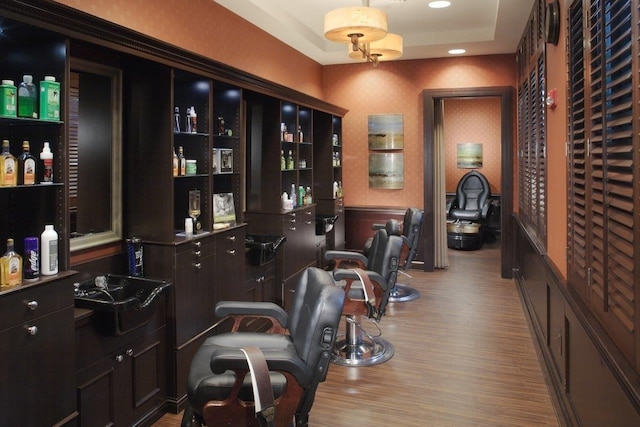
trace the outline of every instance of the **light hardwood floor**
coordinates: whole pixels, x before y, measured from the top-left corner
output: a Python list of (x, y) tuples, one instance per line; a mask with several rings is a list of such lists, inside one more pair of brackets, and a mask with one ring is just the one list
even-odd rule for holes
[[(331, 365), (326, 382), (320, 384), (310, 416), (310, 427), (389, 427), (393, 426), (416, 427), (507, 427), (559, 426), (558, 421), (547, 390), (514, 282), (500, 277), (500, 251), (496, 242), (477, 251), (449, 251), (450, 268), (431, 273), (411, 269), (411, 285), (421, 292), (421, 297), (415, 301), (389, 304), (386, 315), (380, 322), (384, 337), (395, 345), (395, 356), (387, 362), (377, 366), (356, 368)], [(181, 414), (167, 414), (153, 427), (174, 427), (180, 425)], [(401, 275), (399, 282), (406, 283), (408, 279)]]

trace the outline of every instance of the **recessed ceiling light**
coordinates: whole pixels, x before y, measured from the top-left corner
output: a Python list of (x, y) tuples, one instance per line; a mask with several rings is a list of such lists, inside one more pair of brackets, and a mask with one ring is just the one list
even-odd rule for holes
[(467, 51), (464, 49), (452, 49), (447, 52), (452, 55), (458, 55), (463, 54)]
[(445, 8), (450, 6), (452, 2), (448, 1), (438, 0), (440, 1), (433, 1), (428, 4), (429, 7), (432, 8)]

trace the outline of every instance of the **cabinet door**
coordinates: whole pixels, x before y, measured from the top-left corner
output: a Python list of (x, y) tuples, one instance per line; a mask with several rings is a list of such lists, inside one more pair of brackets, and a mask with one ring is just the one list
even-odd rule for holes
[(80, 414), (80, 427), (99, 427), (111, 425), (128, 426), (164, 405), (166, 398), (166, 350), (165, 329), (162, 328), (138, 342), (133, 342), (76, 374), (79, 415)]
[(224, 233), (217, 236), (216, 248), (217, 278), (216, 282), (217, 292), (218, 301), (246, 301), (247, 297), (243, 289), (244, 277), (245, 228), (238, 228)]
[(69, 307), (24, 323), (0, 332), (0, 372), (4, 385), (0, 389), (0, 426), (30, 426), (37, 427), (54, 425), (73, 413), (75, 406), (73, 391), (74, 354), (72, 348), (74, 340), (73, 315), (73, 308)]
[(175, 312), (176, 344), (180, 346), (215, 323), (214, 307), (217, 301), (216, 295), (215, 262), (215, 242), (213, 238), (208, 238), (188, 243), (189, 249), (176, 254), (174, 291), (175, 305)]

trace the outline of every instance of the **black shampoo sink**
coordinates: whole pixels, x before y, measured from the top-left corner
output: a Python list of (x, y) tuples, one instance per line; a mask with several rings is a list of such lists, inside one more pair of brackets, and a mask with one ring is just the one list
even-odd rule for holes
[(171, 282), (129, 276), (115, 275), (106, 275), (75, 284), (75, 307), (95, 310), (93, 318), (97, 328), (106, 335), (121, 335), (147, 323), (155, 312), (160, 301), (165, 301), (162, 297), (171, 287)]

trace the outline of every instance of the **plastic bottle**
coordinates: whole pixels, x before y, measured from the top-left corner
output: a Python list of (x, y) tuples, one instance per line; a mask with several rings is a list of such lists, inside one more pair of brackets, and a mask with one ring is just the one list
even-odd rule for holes
[(56, 81), (55, 76), (45, 76), (43, 81), (40, 82), (40, 119), (45, 120), (56, 121), (60, 120), (60, 83)]
[(281, 155), (280, 160), (281, 166), (281, 170), (286, 170), (286, 162), (283, 149), (282, 151), (281, 149)]
[(297, 204), (297, 200), (295, 184), (292, 184), (291, 187), (291, 191), (289, 197), (289, 198), (292, 202), (292, 208), (296, 208), (298, 206)]
[(197, 133), (197, 116), (196, 111), (194, 106), (192, 106), (190, 110), (189, 116), (191, 132), (193, 133)]
[(41, 252), (41, 261), (40, 266), (42, 275), (54, 275), (58, 273), (58, 235), (53, 225), (45, 225), (45, 229), (41, 235), (41, 242), (40, 246)]
[(43, 171), (44, 169), (43, 179), (41, 183), (44, 184), (53, 184), (53, 154), (50, 149), (49, 142), (45, 142), (41, 153), (40, 154), (40, 158), (43, 162), (44, 166)]
[(18, 116), (21, 117), (38, 119), (38, 91), (36, 86), (33, 82), (33, 75), (24, 75), (23, 79), (18, 88)]
[(0, 116), (5, 117), (17, 117), (17, 89), (15, 85), (13, 80), (2, 80), (0, 86)]

